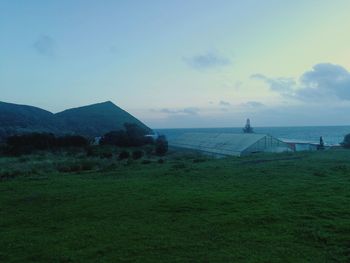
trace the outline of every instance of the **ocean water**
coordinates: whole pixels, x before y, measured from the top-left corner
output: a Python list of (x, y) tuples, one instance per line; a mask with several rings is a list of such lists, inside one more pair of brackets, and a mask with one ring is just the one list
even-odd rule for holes
[[(277, 138), (281, 139), (302, 141), (313, 142), (319, 142), (320, 135), (322, 136), (326, 145), (336, 145), (343, 141), (344, 136), (350, 133), (350, 126), (310, 126), (308, 127), (254, 127), (254, 132), (256, 133), (269, 134)], [(197, 128), (175, 129), (156, 129), (155, 131), (161, 134), (166, 135), (169, 141), (170, 141), (181, 135), (185, 133), (195, 132), (216, 133), (242, 133), (242, 128), (236, 128)]]

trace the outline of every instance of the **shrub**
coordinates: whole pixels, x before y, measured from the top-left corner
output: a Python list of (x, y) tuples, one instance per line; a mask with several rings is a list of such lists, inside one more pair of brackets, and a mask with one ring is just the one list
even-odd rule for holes
[(145, 145), (147, 146), (143, 147), (143, 149), (146, 155), (152, 155), (154, 151), (154, 145)]
[(195, 158), (197, 159), (193, 159), (193, 163), (199, 163), (206, 162), (206, 159), (202, 158)]
[(165, 155), (168, 150), (168, 142), (165, 136), (163, 135), (162, 135), (158, 137), (155, 143), (155, 150), (157, 155), (161, 156)]
[(109, 159), (113, 157), (113, 154), (110, 152), (103, 152), (102, 154), (101, 152), (100, 158), (104, 158)]
[(66, 135), (68, 136), (60, 137), (56, 138), (56, 143), (55, 141), (56, 146), (61, 148), (64, 147), (85, 147), (89, 145), (89, 141), (84, 137), (77, 135)]
[(6, 142), (7, 146), (6, 154), (15, 156), (19, 156), (25, 154), (30, 154), (36, 150), (47, 150), (55, 146), (55, 137), (53, 134), (43, 133), (30, 133), (32, 134), (17, 135), (8, 137)]
[(186, 167), (185, 163), (177, 163), (175, 164), (171, 167), (175, 170), (181, 170), (186, 168)]
[(69, 165), (65, 164), (58, 164), (56, 168), (58, 172), (67, 173), (71, 171), (71, 167)]
[(18, 176), (23, 175), (23, 172), (19, 170), (13, 170), (11, 171), (0, 171), (0, 180), (9, 179), (14, 178)]
[(121, 130), (122, 131), (112, 131), (107, 133), (102, 137), (100, 141), (100, 145), (113, 145), (123, 147), (128, 146), (129, 142), (128, 136), (127, 135), (125, 131)]
[(133, 160), (132, 159), (128, 159), (125, 164), (127, 166), (131, 166), (133, 164)]
[(347, 134), (344, 138), (343, 142), (340, 144), (345, 148), (350, 149), (350, 134)]
[(73, 162), (61, 163), (56, 166), (56, 170), (63, 173), (77, 172), (88, 171), (93, 170), (95, 167), (95, 163), (87, 160), (80, 162)]
[(86, 147), (85, 151), (86, 149), (86, 156), (90, 157), (95, 156), (96, 156), (96, 152), (95, 152), (93, 147), (91, 146), (87, 147)]
[(135, 124), (125, 123), (124, 126), (124, 130), (114, 131), (109, 132), (104, 135), (101, 139), (100, 141), (100, 145), (113, 145), (121, 147), (137, 147), (153, 143), (153, 139), (149, 137), (146, 136), (148, 132), (149, 131)]
[(17, 156), (25, 154), (30, 154), (35, 151), (40, 150), (53, 150), (61, 148), (74, 147), (84, 147), (88, 145), (88, 140), (81, 136), (76, 135), (72, 136), (57, 137), (50, 133), (27, 133), (29, 134), (17, 135), (11, 136), (7, 138), (6, 143), (6, 148), (5, 153), (11, 155)]
[(140, 146), (145, 145), (149, 143), (151, 143), (152, 142), (148, 140), (151, 138), (146, 137), (148, 131), (141, 127), (136, 124), (129, 123), (125, 123), (124, 125), (128, 139), (129, 146)]
[(88, 160), (84, 160), (86, 161), (81, 162), (81, 170), (84, 171), (89, 171), (94, 169), (95, 167), (95, 163)]
[(129, 152), (124, 150), (125, 151), (122, 151), (119, 155), (119, 160), (121, 160), (128, 159), (130, 156)]
[(143, 151), (139, 150), (136, 150), (132, 152), (132, 158), (135, 160), (140, 159), (142, 158), (144, 154)]

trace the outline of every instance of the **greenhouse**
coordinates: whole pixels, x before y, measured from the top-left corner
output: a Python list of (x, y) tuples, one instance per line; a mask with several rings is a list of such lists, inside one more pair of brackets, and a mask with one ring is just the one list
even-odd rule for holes
[(186, 133), (171, 141), (170, 140), (170, 145), (174, 147), (189, 149), (216, 156), (242, 156), (254, 153), (265, 152), (278, 153), (283, 152), (292, 151), (291, 147), (286, 143), (269, 135), (263, 134), (241, 134), (219, 133)]

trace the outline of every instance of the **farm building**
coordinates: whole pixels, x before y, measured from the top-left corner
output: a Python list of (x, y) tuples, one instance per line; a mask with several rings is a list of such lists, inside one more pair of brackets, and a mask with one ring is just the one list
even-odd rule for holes
[(291, 147), (293, 151), (297, 152), (302, 151), (317, 151), (319, 146), (319, 143), (303, 141), (298, 141), (286, 140), (282, 140), (286, 143)]
[(261, 134), (250, 134), (208, 133), (187, 133), (169, 142), (170, 146), (189, 149), (199, 151), (203, 153), (218, 156), (242, 156), (260, 152), (281, 152), (292, 151), (291, 147), (287, 144), (269, 135)]

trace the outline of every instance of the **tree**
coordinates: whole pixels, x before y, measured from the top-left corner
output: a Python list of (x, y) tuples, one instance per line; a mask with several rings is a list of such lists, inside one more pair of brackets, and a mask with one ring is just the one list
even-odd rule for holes
[(124, 150), (125, 151), (123, 151), (120, 153), (118, 159), (119, 157), (119, 161), (120, 160), (128, 159), (130, 157), (130, 153), (129, 152)]
[(107, 133), (101, 138), (100, 143), (102, 145), (113, 145), (123, 147), (129, 146), (129, 139), (127, 133), (123, 130), (119, 130), (121, 131), (112, 131)]
[(135, 147), (142, 146), (144, 145), (153, 143), (152, 138), (146, 137), (147, 133), (147, 131), (141, 127), (135, 124), (125, 123), (124, 125), (125, 129), (124, 130), (114, 131), (107, 133), (101, 138), (100, 143), (102, 145), (113, 145), (121, 147)]
[(252, 133), (254, 132), (253, 129), (250, 124), (250, 119), (248, 118), (246, 122), (246, 124), (244, 128), (243, 127), (243, 132), (246, 133)]
[(56, 138), (56, 146), (59, 147), (85, 147), (89, 145), (89, 142), (85, 137), (77, 135), (66, 135), (68, 136), (60, 137)]
[(27, 133), (29, 134), (17, 135), (11, 136), (7, 138), (6, 143), (7, 150), (8, 154), (13, 155), (29, 154), (34, 151), (41, 150), (39, 151), (48, 150), (53, 150), (61, 148), (76, 147), (86, 147), (88, 144), (88, 140), (84, 137), (76, 135), (69, 135), (62, 137), (57, 137), (53, 134), (47, 133)]
[(345, 148), (346, 148), (350, 149), (350, 134), (346, 134), (348, 135), (345, 135), (343, 142), (340, 144)]
[(144, 154), (143, 151), (139, 150), (136, 150), (132, 152), (132, 158), (135, 160), (141, 159), (142, 158)]
[(157, 155), (161, 156), (165, 155), (168, 150), (168, 142), (165, 135), (161, 135), (156, 139), (155, 146), (155, 150)]

